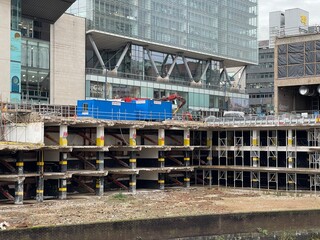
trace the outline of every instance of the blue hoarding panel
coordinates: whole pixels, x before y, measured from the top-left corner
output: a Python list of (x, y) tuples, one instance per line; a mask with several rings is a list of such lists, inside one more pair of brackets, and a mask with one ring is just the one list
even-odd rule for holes
[(99, 119), (118, 120), (143, 120), (160, 121), (168, 119), (172, 119), (172, 102), (166, 102), (150, 100), (146, 99), (147, 100), (134, 100), (131, 102), (127, 102), (107, 100), (78, 100), (77, 107), (77, 116), (82, 117), (90, 117)]
[(91, 117), (99, 119), (116, 120), (136, 120), (135, 111), (135, 103), (129, 103), (117, 101), (93, 100), (78, 100), (77, 107), (77, 116), (82, 117)]

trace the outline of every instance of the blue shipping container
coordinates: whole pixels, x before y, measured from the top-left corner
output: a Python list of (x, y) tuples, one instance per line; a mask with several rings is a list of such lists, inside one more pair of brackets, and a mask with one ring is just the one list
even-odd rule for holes
[(158, 101), (146, 99), (147, 100), (134, 100), (136, 109), (136, 119), (139, 120), (162, 121), (168, 119), (172, 119), (172, 103), (170, 102), (162, 101)]
[(97, 119), (120, 120), (136, 120), (135, 107), (135, 103), (130, 103), (118, 101), (106, 100), (78, 100), (77, 105), (77, 116), (82, 117), (92, 117)]

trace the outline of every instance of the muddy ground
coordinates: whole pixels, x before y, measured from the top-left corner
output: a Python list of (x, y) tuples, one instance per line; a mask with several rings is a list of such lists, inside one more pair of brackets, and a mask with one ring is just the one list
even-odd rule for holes
[(39, 226), (58, 225), (88, 223), (103, 221), (110, 221), (136, 219), (155, 218), (192, 215), (211, 214), (286, 210), (320, 209), (320, 198), (314, 194), (286, 194), (259, 192), (247, 190), (229, 189), (205, 188), (182, 188), (168, 189), (164, 191), (156, 190), (139, 190), (134, 194), (126, 192), (106, 192), (104, 197), (99, 197), (92, 195), (69, 195), (67, 200), (46, 200), (42, 203), (37, 203), (34, 201), (27, 201), (22, 205), (14, 205), (11, 203), (0, 203), (0, 223), (4, 221), (8, 222), (11, 228), (19, 228)]

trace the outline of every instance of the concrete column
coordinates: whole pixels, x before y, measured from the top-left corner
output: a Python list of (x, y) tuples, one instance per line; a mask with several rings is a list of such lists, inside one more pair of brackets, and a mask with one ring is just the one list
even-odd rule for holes
[[(207, 131), (207, 145), (209, 148), (207, 159), (207, 165), (212, 166), (212, 162), (213, 158), (212, 153), (212, 131)], [(209, 177), (208, 175), (209, 181), (209, 186), (211, 186), (212, 182), (212, 172), (213, 171), (209, 170)]]
[(130, 175), (129, 190), (131, 192), (135, 193), (136, 191), (136, 174), (132, 174), (133, 175)]
[[(253, 130), (252, 133), (252, 146), (258, 146), (259, 142), (258, 135), (258, 130)], [(256, 153), (258, 152), (254, 151), (254, 156), (252, 158), (252, 166), (254, 167), (258, 167), (259, 165), (259, 158)]]
[[(158, 156), (158, 166), (161, 168), (165, 167), (165, 155), (163, 151), (159, 151)], [(160, 190), (164, 190), (165, 186), (165, 174), (163, 173), (159, 173), (158, 176), (158, 180), (159, 188)]]
[[(66, 199), (67, 197), (67, 180), (64, 178), (60, 179), (59, 180), (59, 184), (58, 188), (59, 192), (59, 199)], [(59, 163), (60, 167), (60, 171), (64, 173), (67, 172), (67, 153), (60, 153), (60, 159)]]
[[(292, 147), (293, 145), (293, 133), (292, 129), (288, 129), (288, 130), (287, 134), (288, 132), (287, 145), (288, 147)], [(286, 153), (290, 155), (289, 156), (287, 159), (288, 164), (288, 168), (293, 168), (293, 160), (292, 153), (293, 155), (292, 151), (291, 153), (292, 154)]]
[(252, 146), (258, 146), (258, 131), (257, 130), (253, 130), (252, 133)]
[(288, 172), (286, 177), (287, 177), (288, 190), (295, 190), (296, 179), (296, 175), (295, 174), (291, 175), (290, 175)]
[(129, 165), (131, 169), (135, 169), (137, 165), (136, 152), (132, 151), (130, 152)]
[(259, 163), (259, 157), (255, 156), (253, 157), (252, 158), (252, 166), (254, 167), (258, 167)]
[(293, 143), (293, 133), (292, 129), (289, 129), (288, 131), (288, 135), (287, 146), (292, 147)]
[(43, 176), (44, 170), (44, 164), (43, 153), (41, 150), (38, 154), (37, 159), (37, 172), (39, 175), (38, 179), (37, 177), (37, 181), (36, 198), (37, 202), (43, 202), (44, 198), (44, 180)]
[(190, 146), (190, 130), (189, 129), (185, 129), (184, 132), (184, 146)]
[(253, 178), (252, 181), (252, 188), (258, 188), (259, 186), (259, 179), (255, 178)]
[[(99, 196), (102, 196), (104, 193), (104, 177), (97, 177), (96, 180), (96, 185), (95, 194)], [(104, 169), (104, 152), (97, 152), (96, 169), (98, 171), (103, 171)], [(97, 143), (98, 145), (98, 142)]]
[[(15, 182), (15, 196), (14, 203), (17, 204), (23, 204), (24, 185), (24, 177), (19, 177), (17, 182)], [(18, 175), (22, 175), (23, 175), (24, 171), (23, 153), (22, 151), (18, 151), (17, 155), (16, 164), (16, 168)]]
[[(96, 146), (101, 147), (105, 146), (104, 145), (104, 138), (105, 140), (104, 131), (104, 126), (98, 126), (96, 130), (97, 134), (96, 135)], [(102, 196), (104, 193), (104, 177), (97, 177), (95, 186), (96, 186), (95, 190), (95, 194), (99, 196)], [(98, 171), (103, 171), (104, 169), (104, 152), (97, 152), (96, 169)]]
[(132, 146), (136, 146), (136, 129), (134, 128), (130, 128), (129, 133), (129, 145)]
[[(136, 192), (136, 174), (133, 174), (130, 176), (129, 189), (131, 192)], [(130, 153), (129, 165), (131, 169), (135, 169), (137, 165), (136, 164), (136, 152), (132, 151)], [(135, 143), (135, 140), (134, 141)]]
[(287, 161), (288, 159), (288, 168), (293, 168), (293, 158), (292, 157), (288, 157)]
[(66, 172), (67, 170), (67, 153), (60, 153), (60, 162), (59, 160), (60, 170), (62, 172)]
[(160, 146), (164, 146), (165, 144), (165, 129), (159, 129), (158, 132), (158, 145)]
[(68, 126), (66, 125), (60, 125), (59, 138), (59, 145), (62, 146), (67, 146), (68, 144), (67, 138), (68, 136)]
[[(59, 144), (62, 148), (63, 147), (68, 145), (68, 139), (67, 141), (68, 133), (68, 126), (66, 125), (60, 125), (59, 138)], [(59, 195), (59, 199), (66, 199), (67, 195), (67, 181), (64, 177), (63, 179), (59, 179), (58, 187)], [(60, 170), (62, 172), (66, 172), (67, 170), (67, 153), (60, 153), (60, 162), (59, 160)]]
[(212, 165), (212, 131), (207, 131), (207, 147), (209, 147), (209, 150), (207, 160), (208, 165)]
[(96, 146), (103, 147), (104, 145), (104, 126), (98, 126), (96, 132), (97, 132), (96, 137)]
[(58, 187), (59, 193), (59, 199), (61, 199), (62, 200), (67, 198), (67, 180), (65, 179), (59, 179), (59, 183)]
[[(184, 154), (184, 165), (186, 166), (190, 166), (190, 153), (189, 151), (185, 151)], [(184, 182), (184, 186), (188, 188), (189, 186), (190, 188), (190, 172), (186, 171), (185, 173)]]

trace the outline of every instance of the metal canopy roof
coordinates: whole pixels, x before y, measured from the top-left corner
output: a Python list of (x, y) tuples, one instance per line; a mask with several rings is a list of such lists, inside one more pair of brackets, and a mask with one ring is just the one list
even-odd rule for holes
[(22, 3), (22, 14), (29, 17), (36, 18), (53, 23), (76, 1), (77, 0), (23, 0)]
[[(143, 46), (147, 47), (151, 50), (172, 54), (178, 54), (178, 53), (182, 54), (186, 57), (203, 60), (207, 60), (210, 59), (218, 61), (224, 61), (225, 67), (232, 67), (243, 66), (249, 64), (255, 64), (248, 62), (230, 58), (225, 58), (221, 56), (213, 55), (208, 53), (200, 52), (182, 48), (172, 46), (158, 43), (152, 42), (145, 40), (115, 34), (101, 31), (97, 30), (90, 30), (86, 33), (91, 35), (99, 50), (100, 49), (118, 49), (124, 46), (129, 42), (134, 44)], [(87, 48), (91, 48), (90, 41), (87, 41)]]

